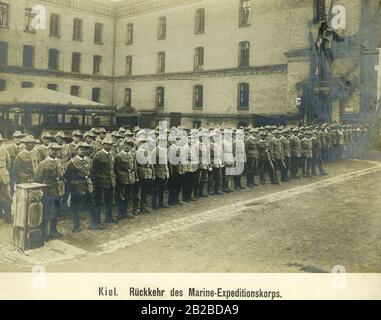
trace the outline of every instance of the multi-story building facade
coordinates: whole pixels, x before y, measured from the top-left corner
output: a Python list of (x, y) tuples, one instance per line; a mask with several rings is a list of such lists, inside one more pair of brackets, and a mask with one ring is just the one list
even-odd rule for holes
[[(0, 89), (31, 85), (47, 87), (116, 107), (118, 111), (118, 124), (135, 124), (138, 117), (143, 126), (154, 126), (156, 121), (166, 119), (173, 125), (194, 126), (230, 126), (260, 124), (270, 121), (281, 122), (288, 118), (293, 119), (338, 121), (362, 116), (372, 108), (378, 108), (380, 80), (377, 85), (380, 38), (380, 2), (376, 0), (137, 0), (116, 1), (95, 0), (0, 0)], [(46, 28), (35, 30), (31, 27), (31, 9), (38, 4), (43, 5)], [(331, 32), (324, 29), (324, 14), (330, 19), (336, 19), (339, 27)]]

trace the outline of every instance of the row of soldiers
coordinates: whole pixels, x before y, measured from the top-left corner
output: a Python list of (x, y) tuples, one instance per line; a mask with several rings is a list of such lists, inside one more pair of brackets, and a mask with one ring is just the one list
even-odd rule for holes
[[(84, 134), (79, 131), (72, 132), (72, 141), (68, 143), (64, 133), (60, 132), (53, 136), (46, 131), (38, 141), (32, 136), (15, 131), (12, 144), (4, 144), (0, 150), (0, 209), (7, 223), (11, 223), (11, 203), (16, 184), (35, 182), (46, 184), (44, 203), (45, 212), (43, 233), (46, 238), (58, 238), (63, 235), (57, 230), (58, 216), (70, 207), (74, 233), (81, 232), (80, 211), (87, 211), (90, 218), (90, 228), (94, 230), (104, 230), (106, 225), (144, 213), (149, 213), (148, 201), (151, 197), (151, 209), (156, 210), (182, 204), (212, 195), (219, 195), (257, 186), (256, 176), (261, 184), (266, 184), (268, 178), (272, 184), (278, 184), (303, 177), (311, 177), (318, 174), (326, 175), (323, 162), (351, 158), (363, 158), (369, 146), (368, 130), (364, 126), (323, 124), (307, 127), (282, 127), (270, 126), (259, 128), (241, 128), (237, 130), (201, 129), (193, 131), (176, 128), (169, 130), (141, 130), (138, 126), (131, 131), (123, 128), (108, 134), (105, 129), (94, 128)], [(117, 206), (118, 220), (113, 217), (113, 205)], [(105, 216), (104, 223), (100, 220), (102, 210)], [(163, 198), (168, 190), (168, 199)], [(0, 137), (0, 144), (6, 140)], [(243, 176), (247, 182), (244, 187)]]

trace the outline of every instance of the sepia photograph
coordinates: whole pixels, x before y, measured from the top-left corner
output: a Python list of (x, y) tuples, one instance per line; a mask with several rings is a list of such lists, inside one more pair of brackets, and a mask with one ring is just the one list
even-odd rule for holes
[[(74, 274), (70, 281), (74, 284), (76, 273), (101, 274), (193, 274), (199, 288), (187, 286), (169, 291), (163, 287), (127, 287), (125, 297), (175, 297), (200, 298), (221, 297), (219, 290), (196, 279), (204, 274), (240, 274), (239, 283), (244, 283), (243, 274), (278, 274), (289, 280), (288, 275), (310, 276), (381, 273), (381, 19), (381, 0), (0, 0), (0, 275), (23, 274)], [(281, 298), (287, 296), (276, 290), (267, 296), (252, 290), (236, 286), (235, 291), (220, 293), (224, 298)], [(117, 296), (121, 288), (96, 286), (95, 296)], [(372, 297), (381, 298), (381, 278), (375, 278)], [(10, 282), (3, 282), (2, 291), (12, 286)]]

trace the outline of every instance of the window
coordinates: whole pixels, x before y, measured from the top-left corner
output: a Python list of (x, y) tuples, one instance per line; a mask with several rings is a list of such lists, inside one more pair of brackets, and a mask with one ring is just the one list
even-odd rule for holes
[(72, 72), (75, 72), (80, 73), (81, 71), (81, 53), (75, 52), (73, 52), (72, 55)]
[(197, 70), (202, 70), (204, 65), (204, 49), (203, 47), (199, 47), (195, 49), (194, 60), (194, 69)]
[(238, 109), (248, 109), (249, 107), (249, 84), (247, 83), (240, 83), (238, 86)]
[(73, 40), (77, 41), (81, 41), (83, 40), (82, 31), (82, 20), (78, 18), (75, 18), (73, 22)]
[(6, 80), (4, 80), (0, 79), (0, 92), (3, 91), (7, 90), (6, 89), (7, 84)]
[(125, 91), (125, 107), (127, 108), (131, 108), (132, 104), (132, 97), (131, 90), (130, 88), (126, 88)]
[(9, 27), (9, 4), (2, 2), (0, 2), (0, 27)]
[(93, 88), (92, 91), (92, 101), (96, 102), (100, 102), (101, 94), (101, 89), (99, 88)]
[(33, 20), (36, 14), (32, 12), (32, 8), (26, 8), (25, 11), (25, 31), (28, 32), (34, 33), (35, 31), (35, 30), (33, 26)]
[(132, 73), (132, 56), (126, 56), (126, 75), (131, 75)]
[(21, 87), (24, 88), (33, 88), (34, 86), (35, 85), (31, 82), (27, 81), (23, 81), (21, 84)]
[(322, 21), (325, 15), (325, 4), (326, 6), (325, 0), (314, 0), (314, 18), (315, 22), (319, 22)]
[(80, 87), (75, 85), (73, 85), (72, 87), (71, 85), (70, 94), (73, 96), (79, 97), (80, 95)]
[(34, 57), (35, 55), (34, 50), (35, 50), (34, 46), (26, 45), (24, 45), (23, 56), (23, 67), (27, 67), (32, 68), (34, 67)]
[(58, 86), (59, 85), (50, 83), (47, 85), (47, 89), (51, 90), (58, 91)]
[(250, 64), (249, 60), (250, 54), (250, 43), (247, 41), (243, 42), (242, 41), (239, 45), (239, 66), (242, 67), (248, 67)]
[(239, 22), (239, 26), (242, 27), (250, 26), (250, 17), (251, 5), (251, 1), (249, 0), (240, 0), (240, 7)]
[(49, 53), (48, 68), (50, 70), (58, 70), (59, 68), (59, 51), (56, 49), (49, 49)]
[(95, 23), (94, 39), (94, 43), (97, 44), (103, 44), (103, 24), (101, 23)]
[(165, 108), (164, 107), (165, 90), (164, 87), (157, 87), (156, 90), (156, 108), (161, 109)]
[(166, 37), (166, 17), (161, 17), (159, 18), (158, 29), (158, 40), (164, 40)]
[(127, 36), (126, 43), (127, 45), (131, 45), (133, 42), (133, 32), (134, 28), (132, 23), (128, 23), (130, 24), (127, 24)]
[(59, 37), (60, 37), (60, 15), (56, 14), (51, 14), (50, 19), (50, 36)]
[(164, 73), (165, 71), (165, 52), (160, 52), (158, 53), (158, 57), (157, 72), (160, 73)]
[(196, 108), (200, 109), (203, 108), (203, 86), (199, 85), (195, 85), (193, 89), (193, 107)]
[(8, 43), (1, 41), (0, 42), (0, 65), (7, 65), (8, 63)]
[(102, 56), (96, 55), (93, 58), (93, 74), (99, 74), (101, 72), (101, 68)]
[(206, 32), (205, 31), (205, 9), (201, 8), (196, 10), (195, 23), (195, 33), (197, 34)]

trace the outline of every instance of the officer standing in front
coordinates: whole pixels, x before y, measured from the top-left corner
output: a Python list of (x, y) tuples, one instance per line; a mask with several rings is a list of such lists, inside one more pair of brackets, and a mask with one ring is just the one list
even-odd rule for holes
[(70, 189), (71, 197), (71, 208), (73, 228), (72, 230), (75, 234), (81, 232), (80, 218), (79, 211), (82, 210), (86, 210), (90, 218), (90, 230), (103, 230), (106, 228), (98, 222), (95, 212), (93, 193), (94, 190), (91, 178), (91, 160), (87, 155), (90, 146), (83, 142), (79, 142), (76, 147), (77, 155), (70, 160), (67, 166), (65, 174), (65, 179)]
[(113, 141), (109, 138), (107, 138), (102, 141), (103, 146), (102, 150), (98, 151), (94, 157), (92, 167), (92, 175), (94, 184), (95, 200), (96, 207), (95, 209), (98, 226), (101, 224), (101, 208), (104, 207), (105, 211), (105, 220), (106, 224), (112, 224), (116, 223), (112, 216), (112, 209), (113, 191), (115, 187), (114, 157), (111, 151), (113, 145)]

